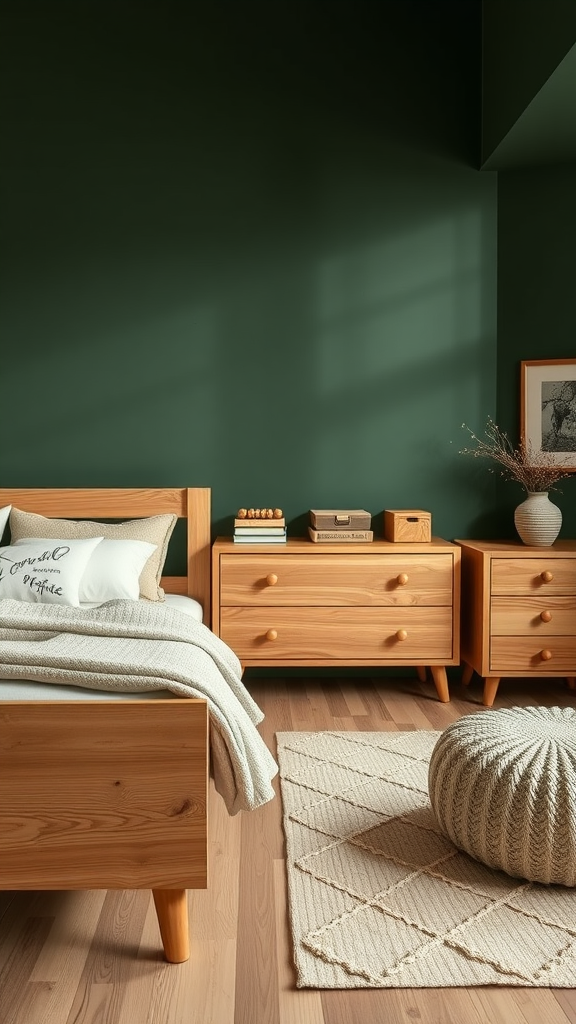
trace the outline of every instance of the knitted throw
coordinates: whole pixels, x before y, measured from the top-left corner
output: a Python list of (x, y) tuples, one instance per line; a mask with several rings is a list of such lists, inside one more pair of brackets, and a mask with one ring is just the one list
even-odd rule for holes
[(30, 603), (6, 599), (0, 601), (0, 676), (6, 679), (23, 679), (112, 691), (143, 692), (165, 688), (182, 697), (205, 698), (209, 707), (211, 760), (215, 785), (231, 814), (259, 807), (275, 796), (271, 781), (278, 769), (256, 727), (264, 716), (242, 684), (240, 663), (231, 649), (206, 626), (169, 605), (139, 601), (115, 600), (93, 609)]
[(576, 708), (517, 707), (511, 709), (491, 710), (467, 716), (451, 724), (442, 734), (431, 756), (429, 778), (430, 799), (441, 829), (454, 844), (488, 866), (499, 868), (513, 876), (539, 882), (576, 886)]

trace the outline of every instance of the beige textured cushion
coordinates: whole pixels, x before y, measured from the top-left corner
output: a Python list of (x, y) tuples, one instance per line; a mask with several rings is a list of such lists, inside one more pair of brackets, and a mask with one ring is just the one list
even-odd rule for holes
[(50, 518), (12, 508), (10, 515), (10, 527), (12, 542), (25, 538), (70, 539), (92, 538), (98, 536), (108, 539), (144, 541), (156, 545), (156, 549), (147, 561), (140, 575), (140, 597), (153, 601), (162, 601), (165, 595), (159, 584), (166, 556), (169, 539), (174, 529), (177, 519), (176, 515), (166, 514), (119, 523), (107, 524), (86, 520), (71, 520)]
[(431, 755), (428, 780), (430, 800), (441, 830), (457, 847), (488, 866), (534, 882), (576, 887), (576, 707), (516, 707), (487, 711), (465, 716), (447, 727), (438, 740)]

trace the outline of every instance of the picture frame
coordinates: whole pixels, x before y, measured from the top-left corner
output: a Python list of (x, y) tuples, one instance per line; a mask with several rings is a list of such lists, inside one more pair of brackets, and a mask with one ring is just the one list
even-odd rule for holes
[(558, 359), (525, 360), (521, 362), (520, 436), (529, 457), (533, 457), (536, 463), (542, 457), (568, 472), (576, 472), (576, 358)]

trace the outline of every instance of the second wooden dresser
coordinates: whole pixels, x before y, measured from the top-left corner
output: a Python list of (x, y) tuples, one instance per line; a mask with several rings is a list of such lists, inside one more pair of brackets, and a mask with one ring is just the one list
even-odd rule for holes
[(283, 545), (236, 544), (230, 539), (218, 538), (213, 546), (212, 585), (212, 628), (235, 652), (244, 666), (418, 666), (421, 679), (429, 666), (440, 701), (449, 701), (446, 667), (459, 664), (460, 547), (435, 537), (430, 543), (396, 543), (380, 540), (364, 544), (313, 543), (304, 539), (291, 538)]
[(576, 688), (576, 540), (557, 541), (552, 547), (533, 547), (512, 541), (459, 540), (462, 550), (463, 608), (462, 631), (463, 682), (468, 684), (475, 670), (484, 680), (483, 704), (493, 706), (501, 677), (566, 677), (571, 688)]

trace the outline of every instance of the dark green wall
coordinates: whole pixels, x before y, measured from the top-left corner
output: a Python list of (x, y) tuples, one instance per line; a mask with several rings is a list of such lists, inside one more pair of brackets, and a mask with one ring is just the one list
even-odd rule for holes
[[(560, 166), (505, 171), (498, 174), (498, 418), (512, 439), (518, 440), (520, 420), (520, 360), (549, 358), (560, 359), (576, 357), (576, 163)], [(576, 537), (576, 476), (558, 482), (561, 493), (551, 494), (551, 498), (563, 511), (562, 537)], [(517, 485), (498, 480), (498, 504), (502, 521), (509, 520), (505, 511), (514, 507), (524, 493)]]
[[(576, 90), (576, 3), (570, 0), (483, 0), (483, 166), (498, 171), (497, 372), (497, 421), (515, 444), (520, 434), (520, 368), (521, 360), (576, 357), (576, 119), (574, 115)], [(498, 477), (492, 527), (500, 536), (515, 536), (512, 512), (524, 492), (519, 486)], [(563, 512), (562, 538), (576, 536), (576, 477), (559, 482), (560, 492), (551, 495)]]
[(422, 507), (432, 511), (434, 532), (447, 537), (482, 534), (494, 506), (495, 478), (458, 453), (464, 420), (477, 429), (496, 408), (496, 173), (480, 173), (480, 4), (474, 0), (380, 0), (172, 3), (16, 0), (1, 8), (2, 178), (2, 369), (0, 477), (4, 486), (212, 485), (215, 530), (227, 529), (238, 505), (282, 505), (294, 532), (303, 525), (309, 507)]

